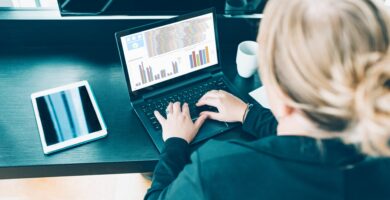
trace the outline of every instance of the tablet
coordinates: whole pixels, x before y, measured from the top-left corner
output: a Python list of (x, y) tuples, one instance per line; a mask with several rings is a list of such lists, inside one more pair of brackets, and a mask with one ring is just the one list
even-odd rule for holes
[(107, 135), (107, 130), (98, 106), (87, 81), (82, 81), (31, 94), (31, 97), (39, 132), (44, 154), (48, 154), (77, 145), (101, 138)]

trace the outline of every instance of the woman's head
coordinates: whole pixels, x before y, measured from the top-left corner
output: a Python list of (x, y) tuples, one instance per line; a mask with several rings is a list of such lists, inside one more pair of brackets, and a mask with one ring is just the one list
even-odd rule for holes
[(390, 16), (385, 7), (370, 0), (270, 0), (267, 5), (261, 25), (259, 37), (260, 47), (260, 72), (266, 86), (276, 93), (285, 105), (301, 112), (303, 116), (319, 128), (331, 134), (342, 137), (345, 141), (358, 144), (363, 152), (373, 155), (390, 155), (390, 48)]

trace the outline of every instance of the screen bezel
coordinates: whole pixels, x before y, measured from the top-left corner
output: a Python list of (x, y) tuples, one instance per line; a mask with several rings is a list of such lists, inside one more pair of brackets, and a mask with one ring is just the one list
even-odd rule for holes
[[(62, 86), (46, 90), (34, 93), (31, 96), (33, 107), (37, 124), (42, 146), (44, 153), (47, 154), (55, 152), (64, 149), (68, 148), (84, 143), (101, 138), (107, 135), (107, 129), (102, 117), (101, 113), (95, 99), (90, 87), (87, 81), (78, 82)], [(42, 126), (42, 121), (40, 117), (39, 110), (37, 104), (37, 98), (49, 95), (76, 88), (83, 87), (85, 86), (90, 99), (99, 122), (101, 130), (84, 135), (51, 145), (47, 145), (45, 137), (45, 133)]]
[[(115, 33), (116, 42), (122, 67), (124, 71), (128, 90), (130, 96), (130, 100), (135, 100), (142, 97), (145, 94), (154, 90), (165, 87), (181, 81), (188, 80), (205, 73), (211, 73), (221, 70), (220, 64), (221, 62), (219, 50), (218, 36), (217, 27), (217, 20), (215, 12), (215, 8), (209, 8), (207, 9), (183, 15), (165, 20), (141, 26), (121, 31)], [(213, 18), (214, 30), (216, 47), (216, 51), (218, 63), (202, 69), (168, 80), (134, 91), (132, 91), (130, 80), (128, 73), (128, 69), (121, 41), (121, 37), (155, 28), (166, 25), (178, 22), (206, 14), (212, 14)]]

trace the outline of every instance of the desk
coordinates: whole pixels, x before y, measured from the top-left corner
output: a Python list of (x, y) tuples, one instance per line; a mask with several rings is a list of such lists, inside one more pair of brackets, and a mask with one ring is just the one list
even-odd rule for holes
[[(151, 172), (158, 160), (159, 154), (140, 121), (132, 109), (130, 104), (124, 74), (115, 48), (97, 47), (42, 47), (10, 49), (0, 50), (0, 162), (0, 179), (11, 178), (44, 177), (96, 174), (130, 173), (137, 172)], [(90, 84), (108, 128), (108, 137), (64, 151), (47, 156), (43, 154), (30, 97), (31, 93), (81, 80), (87, 80)], [(260, 85), (258, 78), (244, 79), (238, 77), (234, 63), (236, 47), (221, 47), (224, 70), (232, 82), (245, 94)], [(216, 139), (223, 140), (230, 138), (241, 138), (246, 139), (247, 135), (243, 133), (237, 133), (240, 129), (233, 130), (216, 137)]]

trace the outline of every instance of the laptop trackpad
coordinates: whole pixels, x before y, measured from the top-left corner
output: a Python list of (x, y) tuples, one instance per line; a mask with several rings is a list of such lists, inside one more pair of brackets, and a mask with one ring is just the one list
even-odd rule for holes
[(208, 139), (212, 137), (221, 133), (229, 128), (229, 125), (226, 123), (213, 120), (207, 120), (202, 126), (199, 131), (197, 135), (192, 142), (192, 144)]

